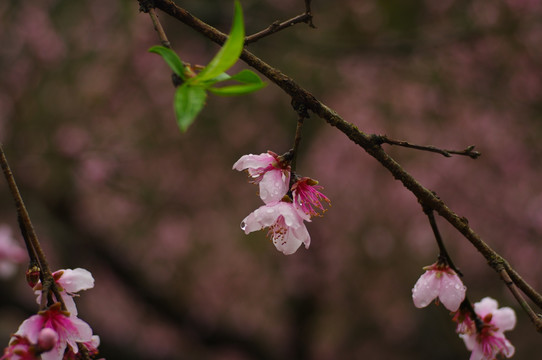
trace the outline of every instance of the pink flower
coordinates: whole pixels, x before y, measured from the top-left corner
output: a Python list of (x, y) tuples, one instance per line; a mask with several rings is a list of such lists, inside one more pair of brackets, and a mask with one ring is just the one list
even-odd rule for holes
[[(74, 269), (59, 270), (53, 273), (53, 276), (60, 292), (63, 300), (69, 313), (75, 317), (78, 313), (73, 297), (80, 291), (89, 289), (94, 287), (94, 279), (89, 271), (81, 268)], [(41, 294), (42, 286), (40, 281), (34, 288), (38, 304), (41, 303)]]
[(29, 340), (33, 344), (37, 343), (42, 329), (51, 328), (57, 333), (58, 337), (56, 344), (50, 351), (44, 352), (41, 356), (41, 360), (62, 360), (66, 347), (69, 346), (74, 353), (78, 352), (77, 342), (88, 342), (92, 340), (92, 330), (88, 324), (82, 320), (74, 316), (69, 316), (64, 312), (60, 310), (60, 304), (56, 303), (48, 309), (30, 317), (21, 324), (13, 339), (23, 337)]
[(233, 166), (233, 169), (240, 171), (247, 170), (254, 183), (259, 184), (259, 194), (261, 199), (267, 204), (273, 202), (280, 201), (289, 189), (289, 183), (290, 175), (289, 166), (283, 164), (280, 160), (278, 155), (272, 152), (255, 155), (251, 154), (242, 156)]
[(447, 265), (438, 262), (424, 268), (426, 271), (418, 280), (412, 290), (412, 295), (413, 301), (416, 307), (421, 308), (428, 306), (434, 299), (438, 298), (449, 311), (457, 311), (461, 303), (465, 297), (466, 288), (456, 273)]
[(330, 200), (318, 190), (323, 188), (319, 186), (317, 181), (307, 177), (303, 177), (296, 181), (292, 186), (292, 193), (295, 205), (300, 207), (302, 211), (311, 216), (317, 216), (321, 215), (315, 208), (325, 213), (325, 210), (321, 201), (326, 201), (330, 206)]
[(16, 264), (24, 262), (27, 258), (27, 253), (13, 238), (11, 229), (6, 225), (0, 225), (0, 277), (6, 278), (12, 276), (16, 270)]
[(30, 342), (27, 338), (18, 335), (14, 335), (11, 340), (9, 345), (4, 351), (4, 355), (0, 359), (1, 360), (39, 360), (39, 356), (36, 352), (37, 349)]
[[(86, 348), (89, 355), (92, 358), (98, 354), (99, 353), (97, 349), (100, 343), (100, 339), (98, 335), (93, 335), (91, 341), (82, 343)], [(69, 348), (67, 352), (64, 355), (64, 356), (63, 360), (74, 360), (79, 359), (82, 357), (78, 357), (79, 353), (75, 353)], [(105, 359), (100, 359), (103, 360)]]
[(277, 249), (286, 255), (294, 254), (302, 243), (307, 249), (310, 244), (310, 237), (303, 220), (310, 221), (310, 217), (296, 208), (292, 203), (280, 201), (267, 204), (259, 208), (250, 214), (242, 221), (241, 226), (242, 230), (247, 234), (251, 232), (260, 230), (266, 227), (269, 227), (268, 235), (272, 240)]
[(508, 307), (498, 309), (498, 302), (491, 298), (485, 297), (479, 302), (474, 304), (474, 310), (482, 322), (480, 329), (477, 329), (473, 320), (467, 321), (467, 325), (460, 328), (462, 331), (459, 336), (463, 339), (467, 348), (472, 351), (470, 360), (491, 360), (495, 359), (497, 355), (501, 354), (509, 358), (513, 356), (515, 352), (515, 347), (505, 338), (504, 331), (511, 330), (515, 327), (516, 321), (515, 311)]

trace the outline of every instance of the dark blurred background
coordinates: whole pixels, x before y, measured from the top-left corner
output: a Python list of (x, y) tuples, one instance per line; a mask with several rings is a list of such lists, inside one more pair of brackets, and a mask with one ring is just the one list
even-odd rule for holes
[[(97, 285), (76, 299), (80, 315), (102, 339), (101, 354), (108, 359), (199, 359), (222, 360), (267, 359), (397, 359), (402, 360), (467, 359), (469, 355), (445, 307), (432, 305), (422, 310), (413, 307), (410, 291), (425, 266), (436, 261), (437, 249), (428, 223), (415, 198), (358, 147), (314, 115), (306, 123), (298, 161), (298, 173), (318, 179), (333, 204), (328, 212), (308, 225), (313, 245), (289, 257), (277, 252), (263, 231), (246, 236), (239, 228), (240, 221), (262, 203), (245, 175), (230, 169), (242, 154), (289, 150), (297, 122), (288, 97), (272, 84), (255, 94), (231, 98), (209, 97), (206, 108), (186, 134), (179, 133), (172, 109), (173, 88), (169, 69), (157, 55), (146, 52), (159, 41), (148, 15), (138, 12), (138, 1), (79, 0), (0, 1), (0, 136), (36, 228), (53, 269), (82, 267), (92, 271)], [(319, 99), (364, 131), (455, 150), (474, 144), (483, 155), (477, 160), (387, 147), (394, 158), (463, 217), (536, 288), (541, 291), (542, 211), (542, 142), (542, 2), (534, 0), (347, 0), (334, 2), (314, 0), (314, 30), (303, 23), (248, 46), (256, 55), (294, 78)], [(440, 218), (440, 229), (474, 302), (488, 295), (517, 310), (517, 328), (506, 335), (517, 348), (515, 360), (539, 358), (540, 336), (498, 278), (472, 246)], [(0, 280), (0, 342), (5, 344), (22, 321), (38, 309), (33, 294), (24, 282), (24, 264), (13, 278)], [(191, 29), (158, 12), (173, 47), (187, 63), (206, 64), (219, 48)], [(248, 34), (303, 12), (304, 0), (242, 0)], [(227, 33), (230, 27), (233, 1), (176, 1), (196, 16)], [(0, 186), (0, 221), (17, 230), (15, 209), (7, 186)]]

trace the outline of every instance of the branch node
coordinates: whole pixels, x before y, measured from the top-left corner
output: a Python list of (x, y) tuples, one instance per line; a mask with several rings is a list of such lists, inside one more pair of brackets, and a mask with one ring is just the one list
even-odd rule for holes
[(183, 80), (180, 76), (175, 73), (172, 73), (171, 76), (172, 82), (175, 88), (182, 85), (183, 84)]
[(292, 98), (291, 103), (292, 106), (297, 113), (300, 119), (310, 118), (309, 117), (308, 110), (306, 105), (303, 103), (296, 100)]
[(149, 13), (150, 10), (156, 7), (153, 0), (138, 0), (140, 5), (139, 10), (140, 12)]

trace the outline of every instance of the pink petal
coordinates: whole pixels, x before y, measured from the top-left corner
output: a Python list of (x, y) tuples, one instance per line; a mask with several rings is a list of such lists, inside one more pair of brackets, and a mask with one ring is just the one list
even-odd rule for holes
[[(68, 294), (64, 291), (61, 291), (61, 296), (66, 306), (67, 311), (69, 312), (71, 316), (76, 316), (79, 314), (72, 296)], [(41, 295), (40, 293), (40, 298), (38, 302), (39, 304), (41, 300)]]
[(41, 359), (44, 360), (59, 360), (63, 359), (63, 357), (65, 350), (67, 346), (66, 342), (60, 342), (62, 343), (58, 343), (56, 347), (49, 351), (41, 354)]
[(93, 333), (91, 327), (87, 323), (80, 319), (75, 317), (69, 317), (71, 324), (68, 335), (66, 339), (67, 343), (69, 344), (75, 354), (78, 352), (78, 347), (76, 343), (79, 342), (88, 342), (92, 340), (92, 335)]
[(477, 314), (482, 318), (484, 318), (487, 314), (492, 313), (498, 308), (498, 304), (497, 301), (489, 297), (484, 297), (481, 301), (474, 304), (474, 309)]
[(263, 153), (259, 155), (255, 155), (251, 154), (242, 156), (233, 166), (232, 168), (236, 170), (241, 171), (247, 169), (252, 169), (265, 168), (270, 165), (275, 161), (275, 158), (271, 155), (267, 153)]
[(259, 184), (259, 193), (260, 197), (264, 203), (268, 204), (272, 202), (277, 202), (281, 200), (286, 194), (289, 189), (289, 176), (286, 176), (282, 170), (278, 169), (268, 171), (263, 175), (262, 179)]
[(461, 303), (465, 297), (466, 288), (458, 276), (445, 273), (442, 273), (439, 296), (439, 299), (447, 309), (454, 312), (457, 311)]
[(275, 237), (273, 240), (275, 247), (285, 255), (290, 255), (296, 252), (301, 245), (301, 244), (305, 244), (305, 247), (308, 248), (310, 244), (310, 236), (305, 226), (301, 220), (300, 226), (293, 227), (289, 227), (284, 237), (280, 238)]
[(463, 339), (465, 343), (466, 348), (471, 351), (474, 351), (475, 348), (478, 344), (476, 340), (476, 333), (472, 333), (467, 334), (459, 334), (459, 337)]
[(422, 308), (427, 306), (438, 296), (439, 292), (440, 284), (439, 279), (436, 278), (436, 271), (430, 270), (421, 275), (417, 282), (412, 290), (412, 296), (415, 307)]
[(304, 244), (306, 249), (308, 249), (310, 245), (310, 236), (306, 227), (302, 222), (299, 227), (291, 229), (292, 235), (299, 241)]
[(301, 246), (302, 242), (297, 239), (292, 233), (293, 232), (289, 231), (288, 232), (285, 237), (278, 239), (276, 238), (272, 240), (276, 248), (284, 254), (286, 255), (290, 255), (296, 252), (299, 247)]
[(516, 323), (516, 315), (513, 309), (508, 307), (504, 307), (493, 311), (492, 316), (492, 322), (500, 331), (504, 331), (511, 330), (515, 327)]
[(509, 340), (508, 340), (503, 336), (505, 343), (506, 350), (504, 353), (504, 355), (508, 358), (512, 357), (515, 353), (515, 347), (511, 344)]
[(66, 291), (70, 293), (74, 293), (79, 291), (84, 290), (90, 289), (94, 287), (94, 279), (92, 275), (87, 269), (77, 268), (72, 270), (73, 269), (59, 270), (64, 272), (57, 281), (64, 289)]
[(257, 209), (246, 217), (241, 223), (241, 227), (245, 232), (247, 234), (251, 232), (260, 230), (271, 225), (275, 223), (280, 214), (278, 210), (277, 203), (271, 203), (273, 204), (264, 205)]
[(480, 344), (476, 344), (473, 349), (470, 357), (469, 360), (486, 360), (484, 355), (482, 347), (481, 348)]
[(39, 333), (43, 327), (44, 322), (44, 318), (39, 315), (34, 315), (23, 321), (16, 333), (16, 335), (26, 336), (32, 343), (37, 343)]

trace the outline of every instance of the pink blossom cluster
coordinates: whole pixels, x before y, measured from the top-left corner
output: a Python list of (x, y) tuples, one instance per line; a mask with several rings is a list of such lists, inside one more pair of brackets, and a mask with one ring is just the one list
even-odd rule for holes
[(321, 215), (318, 211), (324, 212), (323, 201), (330, 203), (329, 199), (318, 190), (322, 189), (315, 180), (306, 177), (296, 178), (290, 188), (291, 170), (289, 164), (272, 151), (258, 155), (244, 155), (233, 165), (233, 169), (240, 171), (246, 170), (254, 183), (259, 184), (259, 195), (264, 204), (246, 217), (241, 223), (241, 228), (246, 234), (266, 228), (270, 228), (268, 234), (277, 249), (286, 255), (294, 254), (303, 243), (307, 249), (310, 244), (310, 236), (304, 222), (311, 222), (311, 216)]
[(10, 228), (6, 225), (0, 225), (0, 278), (6, 278), (12, 276), (15, 272), (17, 264), (24, 262), (27, 258), (26, 252), (14, 239)]
[(504, 331), (511, 330), (515, 327), (516, 319), (515, 312), (509, 307), (499, 308), (497, 303), (494, 299), (487, 297), (474, 304), (474, 315), (460, 306), (465, 299), (466, 288), (455, 271), (440, 260), (433, 264), (424, 268), (426, 271), (419, 279), (412, 290), (412, 295), (415, 306), (419, 308), (425, 307), (433, 301), (440, 302), (449, 310), (455, 313), (453, 320), (458, 323), (456, 331), (464, 341), (467, 348), (471, 353), (470, 360), (494, 360), (499, 355), (503, 355), (509, 358), (515, 353), (515, 347), (505, 338)]
[[(62, 309), (61, 302), (55, 303), (25, 320), (11, 339), (9, 344), (0, 360), (68, 360), (85, 358), (80, 351), (80, 346), (84, 346), (89, 356), (97, 355), (100, 341), (99, 337), (93, 334), (91, 327), (85, 322), (77, 317), (77, 309), (73, 298), (77, 292), (94, 287), (94, 280), (90, 272), (84, 269), (79, 268), (56, 271), (52, 274), (66, 309)], [(41, 303), (42, 287), (41, 281), (34, 288), (37, 298), (37, 302)]]
[(514, 329), (516, 322), (516, 316), (514, 310), (508, 307), (498, 308), (497, 301), (489, 297), (485, 297), (481, 301), (474, 304), (474, 308), (477, 318), (473, 320), (470, 313), (459, 310), (453, 318), (458, 324), (456, 331), (464, 341), (467, 348), (472, 351), (470, 360), (494, 360), (499, 354), (509, 358), (513, 356), (515, 352), (515, 348), (505, 336), (503, 332)]

